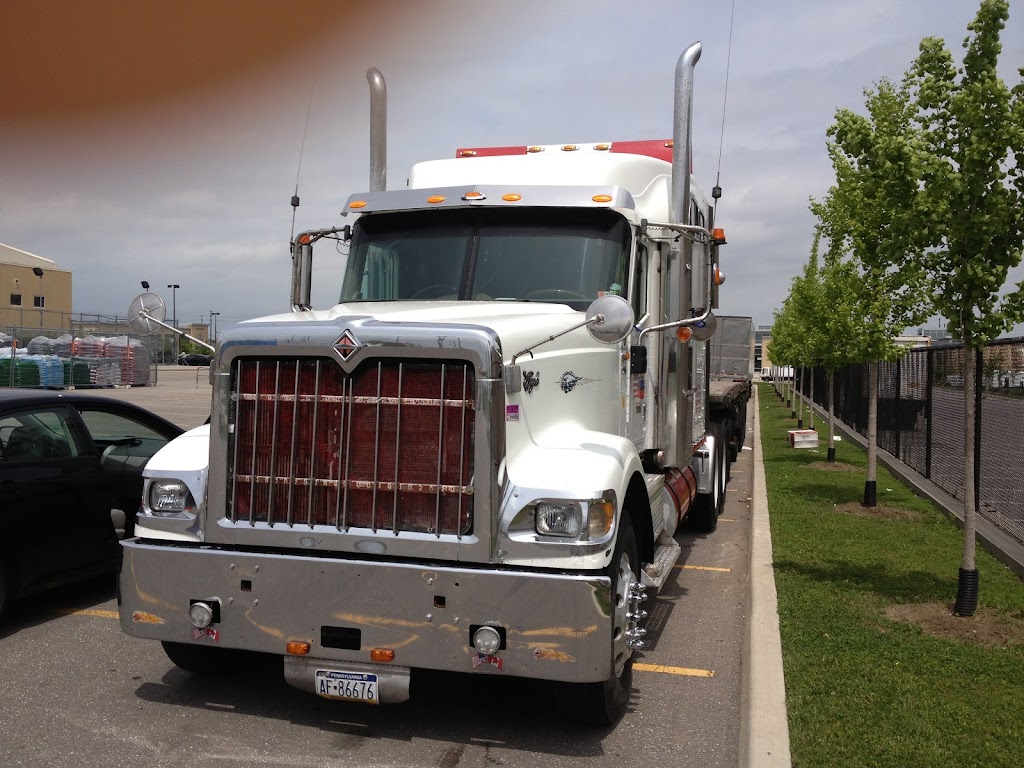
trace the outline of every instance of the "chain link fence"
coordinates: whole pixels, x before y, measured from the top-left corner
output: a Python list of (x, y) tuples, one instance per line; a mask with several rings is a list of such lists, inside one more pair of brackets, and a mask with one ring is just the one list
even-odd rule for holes
[[(963, 345), (943, 345), (909, 350), (899, 362), (878, 363), (878, 446), (958, 500), (963, 501), (965, 444), (963, 358)], [(1024, 468), (1021, 461), (1021, 437), (1024, 432), (1024, 338), (999, 340), (987, 346), (977, 358), (975, 398), (976, 431), (973, 449), (975, 460), (977, 513), (1024, 545)], [(835, 417), (866, 437), (867, 429), (869, 365), (850, 365), (835, 372)], [(828, 408), (827, 371), (815, 369), (811, 393), (810, 375), (804, 374), (800, 389), (822, 408)]]
[(0, 327), (0, 387), (30, 387), (63, 388), (132, 386), (148, 386), (156, 383), (155, 364), (165, 358), (165, 342), (160, 336), (140, 337), (131, 334), (127, 323), (93, 322), (70, 323), (69, 328), (53, 329), (18, 326)]

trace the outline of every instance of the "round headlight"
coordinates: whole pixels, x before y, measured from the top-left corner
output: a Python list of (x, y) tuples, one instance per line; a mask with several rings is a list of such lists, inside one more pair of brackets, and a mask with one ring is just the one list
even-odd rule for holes
[(501, 643), (501, 637), (499, 633), (495, 628), (488, 626), (482, 626), (475, 631), (472, 638), (473, 646), (481, 653), (490, 655), (499, 650)]
[(192, 604), (189, 608), (188, 612), (189, 618), (195, 627), (202, 629), (209, 627), (213, 619), (213, 611), (211, 606), (207, 603), (199, 601)]

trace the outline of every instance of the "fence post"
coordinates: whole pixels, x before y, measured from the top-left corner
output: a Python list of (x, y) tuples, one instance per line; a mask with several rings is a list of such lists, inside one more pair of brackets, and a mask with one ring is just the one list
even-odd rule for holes
[(932, 441), (932, 410), (933, 388), (933, 356), (938, 353), (929, 347), (926, 351), (926, 411), (925, 415), (926, 419), (926, 441), (925, 448), (926, 452), (925, 461), (925, 477), (930, 480), (931, 476)]
[(980, 513), (981, 450), (982, 387), (984, 349), (977, 349), (975, 356), (976, 360), (975, 371), (975, 393), (974, 413), (975, 424), (974, 441), (975, 511)]
[(895, 409), (895, 447), (896, 451), (895, 455), (898, 460), (902, 461), (901, 446), (901, 432), (902, 428), (901, 419), (901, 407), (902, 369), (901, 363), (903, 359), (899, 358), (896, 360), (895, 383), (895, 395), (894, 399)]

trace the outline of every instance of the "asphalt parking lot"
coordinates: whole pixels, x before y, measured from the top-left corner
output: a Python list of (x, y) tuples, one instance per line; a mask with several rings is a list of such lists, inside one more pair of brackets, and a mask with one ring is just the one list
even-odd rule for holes
[[(552, 706), (550, 685), (499, 676), (423, 674), (414, 678), (412, 699), (405, 704), (380, 707), (326, 701), (286, 686), (273, 664), (232, 677), (196, 679), (172, 666), (157, 644), (121, 634), (111, 577), (61, 590), (16, 605), (6, 625), (0, 626), (0, 677), (5, 682), (0, 704), (0, 764), (27, 766), (139, 765), (180, 766), (209, 762), (233, 766), (492, 766), (611, 765), (735, 766), (739, 758), (743, 645), (751, 546), (752, 452), (747, 448), (733, 466), (725, 510), (715, 534), (678, 534), (683, 553), (661, 595), (648, 602), (648, 647), (637, 658), (630, 709), (619, 725), (601, 732), (568, 724)], [(211, 389), (206, 368), (160, 368), (155, 387), (97, 390), (95, 394), (131, 400), (187, 428), (203, 423), (209, 414)]]

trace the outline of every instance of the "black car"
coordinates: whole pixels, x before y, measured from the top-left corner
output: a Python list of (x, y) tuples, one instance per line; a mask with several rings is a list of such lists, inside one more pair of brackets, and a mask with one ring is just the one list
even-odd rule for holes
[(142, 496), (142, 469), (153, 454), (184, 431), (179, 426), (131, 403), (78, 392), (0, 389), (0, 618), (13, 598), (23, 596), (66, 582), (116, 570), (120, 556), (119, 538), (130, 537)]
[(181, 353), (177, 359), (178, 365), (193, 366), (209, 366), (213, 359), (212, 355), (196, 353)]

